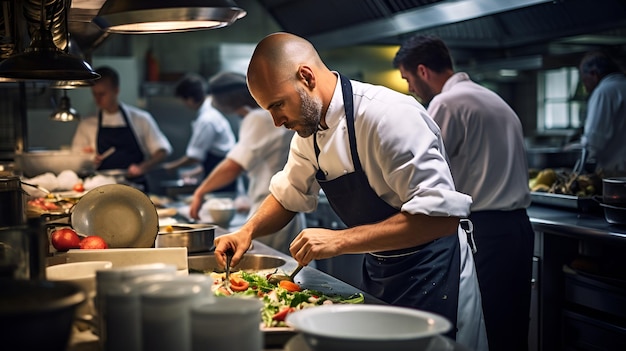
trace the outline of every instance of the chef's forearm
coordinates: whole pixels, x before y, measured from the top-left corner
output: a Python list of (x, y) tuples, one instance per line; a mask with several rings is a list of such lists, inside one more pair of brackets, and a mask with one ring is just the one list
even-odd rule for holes
[(296, 213), (285, 209), (272, 194), (268, 195), (254, 215), (250, 218), (242, 228), (244, 230), (250, 233), (253, 239), (276, 232), (283, 228), (294, 217)]
[(145, 173), (152, 169), (158, 164), (160, 163), (166, 158), (167, 154), (166, 150), (162, 149), (159, 149), (151, 155), (151, 157), (140, 164), (139, 166), (142, 170), (144, 174)]
[(438, 217), (421, 214), (410, 214), (401, 212), (383, 221), (377, 223), (359, 226), (342, 230), (337, 233), (345, 241), (341, 244), (343, 253), (361, 253), (394, 250), (413, 247), (428, 243), (436, 239), (457, 233), (459, 218), (455, 217)]

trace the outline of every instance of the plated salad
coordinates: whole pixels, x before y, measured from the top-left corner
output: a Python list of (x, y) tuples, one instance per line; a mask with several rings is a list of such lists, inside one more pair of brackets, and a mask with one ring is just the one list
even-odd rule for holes
[(282, 281), (278, 284), (273, 284), (268, 281), (269, 274), (265, 275), (255, 272), (238, 271), (230, 274), (229, 284), (225, 284), (225, 274), (212, 272), (211, 276), (214, 280), (213, 290), (217, 296), (231, 296), (235, 295), (241, 297), (260, 298), (264, 304), (262, 311), (262, 321), (265, 328), (286, 327), (285, 319), (288, 314), (298, 310), (323, 305), (339, 303), (350, 303), (355, 304), (364, 303), (364, 296), (360, 292), (349, 296), (327, 295), (311, 289), (304, 289), (294, 282), (288, 281)]

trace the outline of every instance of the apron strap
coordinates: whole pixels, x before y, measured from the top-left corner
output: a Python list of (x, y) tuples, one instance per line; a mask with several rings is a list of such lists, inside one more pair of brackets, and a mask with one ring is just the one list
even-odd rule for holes
[(460, 220), (460, 225), (464, 232), (466, 233), (467, 237), (467, 241), (470, 247), (473, 254), (477, 253), (477, 246), (474, 239), (473, 228), (473, 224), (470, 219), (464, 218)]

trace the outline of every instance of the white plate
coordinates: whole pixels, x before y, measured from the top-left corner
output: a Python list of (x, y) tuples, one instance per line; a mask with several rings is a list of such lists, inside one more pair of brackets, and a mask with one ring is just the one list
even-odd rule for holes
[(153, 247), (159, 227), (157, 211), (154, 205), (146, 194), (130, 186), (119, 184), (109, 184), (92, 189), (80, 199), (72, 209), (71, 218), (71, 225), (78, 233), (86, 235), (98, 235), (104, 239), (110, 248), (148, 248)]

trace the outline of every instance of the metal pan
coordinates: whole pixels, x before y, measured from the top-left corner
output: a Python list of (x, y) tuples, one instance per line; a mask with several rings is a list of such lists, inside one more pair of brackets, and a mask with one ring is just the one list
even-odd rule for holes
[(85, 194), (71, 210), (70, 224), (78, 233), (88, 235), (97, 235), (103, 238), (111, 248), (149, 248), (154, 246), (159, 227), (157, 211), (154, 205), (146, 194), (130, 186), (121, 184), (107, 184), (95, 188)]
[(210, 251), (213, 247), (213, 243), (215, 235), (215, 228), (218, 226), (207, 224), (173, 224), (175, 225), (163, 226), (160, 227), (155, 243), (155, 247), (159, 248), (166, 247), (186, 247), (189, 253)]

